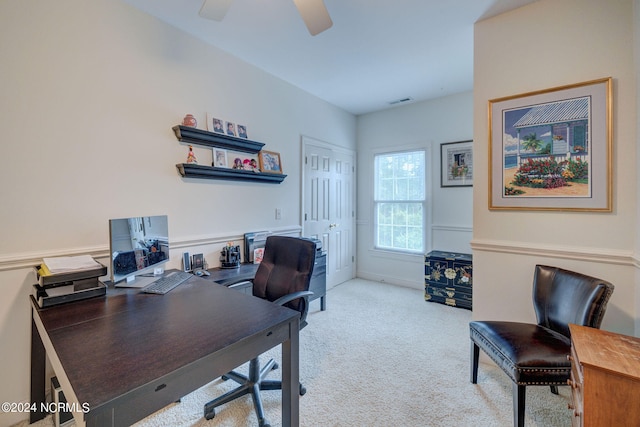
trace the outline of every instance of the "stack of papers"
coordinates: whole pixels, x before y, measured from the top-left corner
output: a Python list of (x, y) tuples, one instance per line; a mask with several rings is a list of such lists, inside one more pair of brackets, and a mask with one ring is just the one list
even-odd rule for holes
[(44, 267), (48, 270), (48, 273), (53, 274), (76, 271), (99, 268), (103, 267), (89, 255), (82, 255), (78, 256), (52, 257), (47, 258), (43, 258)]

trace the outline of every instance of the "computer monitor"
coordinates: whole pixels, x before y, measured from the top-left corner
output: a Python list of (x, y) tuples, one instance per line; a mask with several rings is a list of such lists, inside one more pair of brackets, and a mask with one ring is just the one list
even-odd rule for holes
[(157, 279), (152, 276), (163, 273), (163, 265), (169, 261), (168, 220), (167, 215), (138, 217), (114, 219), (109, 220), (110, 269), (112, 282), (118, 287), (132, 287), (139, 288), (144, 287)]

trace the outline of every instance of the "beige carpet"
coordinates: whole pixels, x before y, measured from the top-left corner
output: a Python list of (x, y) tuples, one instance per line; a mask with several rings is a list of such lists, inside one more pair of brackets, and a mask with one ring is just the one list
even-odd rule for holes
[[(469, 331), (470, 311), (424, 301), (422, 291), (356, 279), (329, 290), (327, 297), (327, 311), (321, 313), (317, 299), (312, 303), (308, 326), (301, 331), (300, 376), (308, 391), (300, 400), (301, 426), (513, 426), (511, 381), (496, 367), (487, 363), (480, 366), (477, 386), (469, 383)], [(249, 396), (219, 408), (214, 420), (206, 421), (202, 414), (204, 403), (230, 389), (234, 383), (218, 379), (185, 397), (179, 404), (173, 404), (137, 423), (135, 427), (176, 426), (258, 426)], [(561, 387), (559, 396), (551, 394), (548, 387), (529, 387), (527, 391), (526, 427), (571, 426), (571, 417), (567, 407), (569, 392), (568, 387)], [(273, 427), (280, 425), (280, 391), (263, 392), (267, 416)], [(52, 425), (50, 417), (34, 425), (41, 427)], [(269, 356), (279, 357), (279, 348), (270, 352)], [(273, 377), (277, 377), (280, 371), (273, 371)]]

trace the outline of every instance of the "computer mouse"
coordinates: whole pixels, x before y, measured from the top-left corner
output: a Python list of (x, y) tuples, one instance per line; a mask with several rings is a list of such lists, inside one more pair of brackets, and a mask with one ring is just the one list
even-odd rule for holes
[(210, 276), (210, 273), (208, 271), (204, 270), (196, 270), (195, 269), (194, 274), (200, 277), (205, 276)]

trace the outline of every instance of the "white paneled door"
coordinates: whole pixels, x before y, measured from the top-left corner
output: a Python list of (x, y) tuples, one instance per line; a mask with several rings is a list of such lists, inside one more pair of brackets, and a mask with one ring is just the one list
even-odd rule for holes
[(303, 236), (319, 239), (327, 253), (327, 289), (355, 277), (355, 174), (354, 153), (307, 137), (302, 137), (304, 162), (303, 181)]

